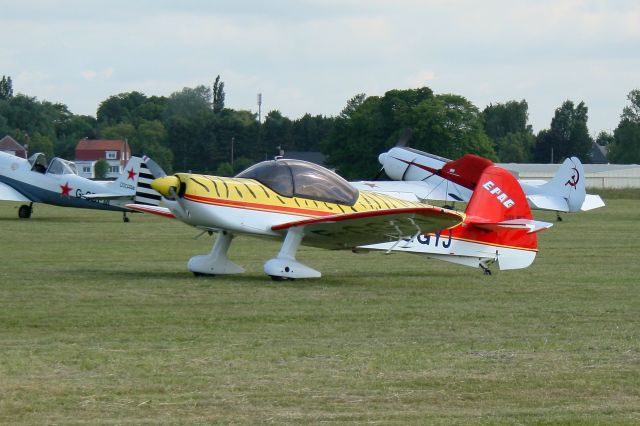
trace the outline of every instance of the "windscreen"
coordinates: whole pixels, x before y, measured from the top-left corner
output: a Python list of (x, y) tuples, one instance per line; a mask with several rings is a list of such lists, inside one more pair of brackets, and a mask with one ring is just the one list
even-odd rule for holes
[(299, 160), (282, 159), (259, 163), (240, 173), (236, 177), (256, 180), (268, 187), (279, 194), (288, 197), (298, 197), (347, 205), (353, 205), (357, 201), (358, 191), (345, 180), (330, 170), (315, 164)]

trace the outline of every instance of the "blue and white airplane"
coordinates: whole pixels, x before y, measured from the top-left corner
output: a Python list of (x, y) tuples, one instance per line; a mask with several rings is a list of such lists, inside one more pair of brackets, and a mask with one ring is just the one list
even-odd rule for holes
[(152, 161), (146, 158), (131, 157), (124, 170), (117, 180), (105, 182), (94, 181), (77, 175), (74, 162), (55, 157), (47, 164), (45, 155), (41, 153), (33, 154), (28, 160), (0, 151), (0, 201), (11, 201), (26, 202), (18, 209), (18, 217), (25, 219), (31, 217), (34, 203), (40, 203), (68, 207), (121, 211), (125, 222), (130, 221), (125, 213), (133, 211), (125, 205), (134, 202), (138, 204), (158, 205), (161, 196), (149, 186), (154, 178), (149, 170), (145, 161)]

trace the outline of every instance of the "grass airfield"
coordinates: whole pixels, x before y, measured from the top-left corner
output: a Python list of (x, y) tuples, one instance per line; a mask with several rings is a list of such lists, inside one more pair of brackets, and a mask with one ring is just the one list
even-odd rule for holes
[[(322, 279), (273, 282), (261, 272), (264, 261), (277, 253), (280, 243), (244, 237), (235, 238), (229, 257), (247, 268), (246, 275), (197, 279), (185, 269), (188, 257), (210, 251), (212, 237), (191, 238), (198, 232), (176, 221), (138, 214), (126, 225), (118, 213), (36, 206), (31, 220), (17, 220), (17, 203), (0, 203), (0, 424), (179, 424), (240, 423), (513, 424), (628, 424), (640, 422), (640, 200), (606, 198), (607, 208), (565, 217), (563, 221), (540, 235), (540, 253), (530, 269), (482, 275), (481, 271), (410, 255), (354, 254), (301, 247), (299, 259), (324, 273)], [(555, 214), (536, 214), (537, 219), (555, 222)]]

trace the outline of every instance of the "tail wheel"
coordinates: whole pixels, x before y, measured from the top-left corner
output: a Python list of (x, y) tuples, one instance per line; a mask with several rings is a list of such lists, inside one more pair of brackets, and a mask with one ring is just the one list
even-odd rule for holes
[(30, 218), (32, 213), (32, 207), (28, 205), (21, 205), (19, 209), (18, 214), (19, 218), (26, 219)]

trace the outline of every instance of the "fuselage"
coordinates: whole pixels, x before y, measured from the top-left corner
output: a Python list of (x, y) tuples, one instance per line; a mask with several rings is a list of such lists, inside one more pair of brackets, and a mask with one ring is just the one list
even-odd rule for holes
[[(100, 193), (104, 193), (107, 189), (109, 182), (97, 182), (84, 178), (72, 173), (54, 173), (49, 171), (43, 172), (32, 170), (32, 166), (27, 160), (15, 156), (0, 152), (0, 182), (8, 186), (24, 197), (25, 200), (16, 199), (16, 201), (27, 201), (50, 204), (59, 206), (122, 211), (129, 210), (124, 207), (125, 203), (114, 200), (93, 201), (83, 198), (86, 195)], [(135, 190), (134, 186), (130, 184), (130, 188), (122, 189)]]
[(202, 228), (227, 230), (237, 233), (246, 233), (273, 236), (281, 235), (270, 229), (276, 225), (306, 219), (361, 212), (399, 208), (424, 207), (425, 204), (406, 201), (367, 191), (359, 191), (357, 198), (352, 205), (300, 197), (288, 197), (278, 193), (261, 183), (253, 179), (221, 177), (180, 173), (163, 179), (177, 179), (181, 183), (161, 183), (161, 179), (152, 182), (153, 188), (168, 198), (172, 198), (168, 188), (184, 185), (176, 200), (164, 200), (166, 204), (178, 218), (191, 225)]

